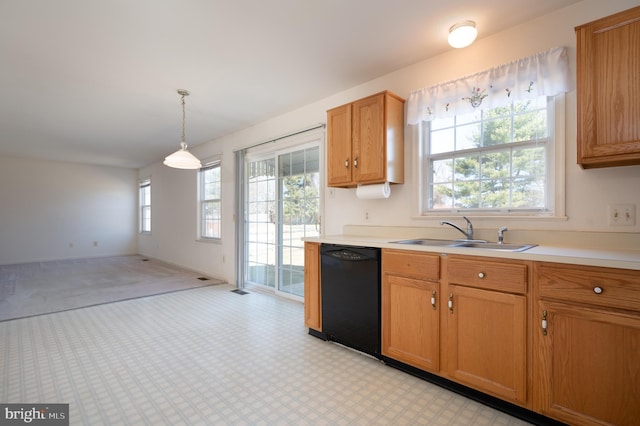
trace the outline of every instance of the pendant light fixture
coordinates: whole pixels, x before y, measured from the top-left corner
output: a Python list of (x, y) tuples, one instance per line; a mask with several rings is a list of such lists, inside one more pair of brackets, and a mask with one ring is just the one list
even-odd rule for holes
[(468, 20), (459, 22), (450, 27), (449, 31), (448, 42), (452, 47), (457, 48), (463, 48), (468, 46), (473, 43), (476, 38), (478, 33), (476, 27), (476, 22)]
[(182, 116), (182, 131), (181, 148), (177, 151), (165, 158), (164, 163), (166, 165), (173, 168), (184, 169), (198, 169), (202, 167), (200, 160), (188, 151), (185, 136), (185, 96), (191, 94), (186, 90), (180, 89), (176, 92), (181, 96)]

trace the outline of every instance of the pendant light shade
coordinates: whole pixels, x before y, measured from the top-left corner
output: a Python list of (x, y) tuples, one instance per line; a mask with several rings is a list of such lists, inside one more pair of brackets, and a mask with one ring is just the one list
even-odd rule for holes
[(452, 47), (457, 48), (461, 48), (466, 47), (473, 43), (476, 38), (478, 33), (477, 31), (475, 22), (471, 21), (462, 21), (450, 27), (449, 31), (448, 42)]
[(177, 151), (166, 157), (163, 163), (168, 166), (173, 168), (186, 169), (198, 169), (202, 167), (200, 160), (188, 151), (186, 143), (181, 143), (181, 148)]
[(163, 163), (169, 167), (181, 169), (198, 169), (202, 167), (200, 160), (188, 151), (185, 136), (185, 102), (184, 98), (189, 95), (189, 91), (180, 89), (176, 92), (181, 95), (182, 117), (182, 138), (179, 150), (166, 157)]

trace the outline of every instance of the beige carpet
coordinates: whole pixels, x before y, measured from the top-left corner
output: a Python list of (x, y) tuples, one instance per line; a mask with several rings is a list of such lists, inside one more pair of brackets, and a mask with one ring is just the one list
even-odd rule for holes
[(223, 283), (224, 281), (200, 275), (198, 273), (163, 262), (138, 256), (117, 256), (115, 257), (82, 259), (9, 265), (0, 265), (0, 321), (56, 312), (100, 304)]

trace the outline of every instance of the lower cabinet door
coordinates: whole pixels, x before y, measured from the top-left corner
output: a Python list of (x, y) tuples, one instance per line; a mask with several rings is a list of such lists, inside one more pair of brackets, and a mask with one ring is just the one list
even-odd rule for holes
[(305, 242), (304, 263), (304, 320), (306, 326), (317, 331), (321, 331), (322, 327), (322, 323), (321, 316), (322, 312), (321, 303), (320, 263), (320, 244), (316, 243)]
[(448, 285), (448, 311), (446, 317), (447, 365), (446, 372), (453, 380), (509, 401), (523, 405), (527, 400), (527, 344), (526, 321), (526, 300), (525, 296), (454, 285)]
[(575, 425), (640, 425), (640, 316), (613, 311), (608, 311), (568, 304), (541, 301), (533, 317), (540, 322), (536, 325), (534, 375), (536, 379), (534, 390), (534, 408), (547, 416)]
[(435, 372), (439, 371), (439, 308), (437, 304), (438, 283), (384, 274), (382, 284), (382, 354), (409, 365), (428, 371)]

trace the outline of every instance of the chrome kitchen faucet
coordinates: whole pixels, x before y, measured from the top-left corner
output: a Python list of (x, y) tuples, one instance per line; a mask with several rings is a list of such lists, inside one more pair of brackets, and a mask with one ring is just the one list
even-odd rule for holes
[(460, 227), (457, 225), (449, 221), (445, 220), (441, 221), (441, 225), (446, 225), (444, 224), (451, 226), (459, 231), (463, 234), (465, 235), (467, 240), (473, 240), (473, 226), (470, 220), (465, 216), (463, 216), (463, 218), (466, 222), (467, 223), (466, 232)]

